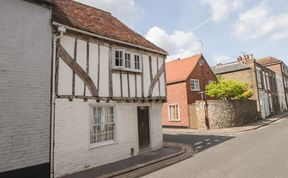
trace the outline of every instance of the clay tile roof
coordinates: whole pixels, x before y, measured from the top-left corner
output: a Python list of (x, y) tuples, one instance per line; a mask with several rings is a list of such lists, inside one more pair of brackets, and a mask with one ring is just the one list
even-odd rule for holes
[(273, 57), (269, 56), (269, 57), (262, 58), (257, 60), (257, 64), (258, 63), (265, 66), (266, 65), (278, 63), (282, 63), (280, 62), (282, 61)]
[(186, 81), (189, 76), (197, 64), (199, 60), (202, 56), (202, 54), (198, 54), (187, 58), (181, 59), (177, 59), (170, 62), (166, 63), (166, 75), (167, 83), (171, 83), (175, 82)]
[(167, 54), (168, 53), (164, 50), (145, 39), (145, 38), (134, 31), (121, 22), (116, 18), (109, 13), (105, 11), (92, 7), (76, 2), (72, 0), (54, 0), (55, 8), (53, 14), (53, 21), (72, 27), (93, 33), (99, 35), (113, 39), (136, 45), (158, 51), (158, 52)]

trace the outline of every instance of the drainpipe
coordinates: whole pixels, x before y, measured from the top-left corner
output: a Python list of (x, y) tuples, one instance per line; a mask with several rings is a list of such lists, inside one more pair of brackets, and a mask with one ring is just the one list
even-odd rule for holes
[(50, 135), (50, 178), (54, 178), (54, 156), (55, 138), (55, 74), (56, 60), (56, 56), (57, 42), (63, 35), (66, 31), (66, 28), (62, 27), (58, 27), (58, 32), (60, 32), (59, 36), (55, 35), (53, 37), (53, 51), (52, 66), (51, 89), (52, 87), (51, 96), (51, 105), (52, 103), (51, 110), (51, 117), (50, 124), (51, 128)]

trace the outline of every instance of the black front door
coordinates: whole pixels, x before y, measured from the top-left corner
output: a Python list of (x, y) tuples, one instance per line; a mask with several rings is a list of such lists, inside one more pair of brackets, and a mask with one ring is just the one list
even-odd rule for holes
[(150, 142), (149, 127), (149, 107), (145, 106), (141, 107), (139, 107), (137, 108), (138, 118), (138, 130), (139, 144), (139, 148), (142, 149), (148, 146), (149, 146)]

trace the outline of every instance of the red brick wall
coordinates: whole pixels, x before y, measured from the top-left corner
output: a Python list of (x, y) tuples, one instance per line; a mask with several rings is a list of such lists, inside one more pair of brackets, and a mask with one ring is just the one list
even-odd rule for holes
[[(201, 68), (198, 63), (194, 69), (186, 82), (187, 82), (187, 89), (188, 103), (190, 104), (195, 103), (196, 100), (201, 100), (201, 94), (198, 92), (200, 91), (191, 91), (190, 86), (190, 79), (198, 79), (200, 83), (200, 90), (202, 89), (201, 86), (202, 88), (201, 72)], [(211, 81), (215, 81), (217, 80), (216, 77), (207, 63), (205, 62), (204, 66), (203, 67), (203, 73), (204, 89), (205, 91), (205, 86), (207, 85), (209, 80)], [(205, 98), (210, 99), (212, 99), (213, 98), (207, 97)]]
[[(165, 126), (182, 126), (187, 127), (189, 126), (188, 117), (188, 107), (187, 100), (186, 83), (184, 82), (181, 83), (173, 84), (167, 86), (167, 103), (164, 103), (162, 111), (162, 125)], [(180, 121), (169, 121), (168, 118), (168, 108), (169, 104), (178, 104), (180, 109), (179, 108), (180, 116)]]

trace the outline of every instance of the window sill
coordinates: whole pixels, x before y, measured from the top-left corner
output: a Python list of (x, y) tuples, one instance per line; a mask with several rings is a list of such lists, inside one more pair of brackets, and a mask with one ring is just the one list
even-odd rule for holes
[(192, 90), (190, 91), (197, 92), (202, 92), (199, 90)]
[(169, 122), (181, 122), (181, 120), (169, 120)]
[(131, 69), (127, 68), (122, 68), (118, 67), (120, 68), (114, 67), (111, 69), (118, 71), (132, 72), (135, 73), (142, 73), (142, 70)]
[(90, 144), (89, 146), (89, 150), (101, 147), (113, 145), (114, 145), (119, 143), (114, 140), (110, 140), (112, 141), (107, 141), (98, 143)]

